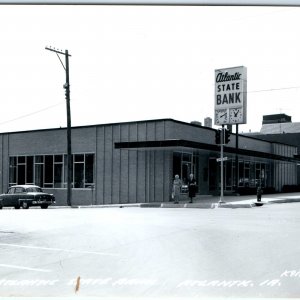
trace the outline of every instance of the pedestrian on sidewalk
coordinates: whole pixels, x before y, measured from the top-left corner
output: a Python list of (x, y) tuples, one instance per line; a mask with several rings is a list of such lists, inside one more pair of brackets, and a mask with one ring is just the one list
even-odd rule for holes
[(188, 185), (189, 195), (190, 200), (189, 203), (193, 203), (193, 198), (195, 197), (197, 188), (196, 181), (196, 179), (195, 179), (193, 174), (190, 174), (188, 181)]
[(257, 191), (257, 201), (260, 202), (261, 200), (262, 195), (263, 191), (261, 187), (262, 186), (258, 186)]
[(182, 183), (180, 179), (179, 175), (175, 175), (175, 178), (173, 182), (172, 197), (173, 195), (174, 204), (178, 204), (179, 202), (180, 195)]

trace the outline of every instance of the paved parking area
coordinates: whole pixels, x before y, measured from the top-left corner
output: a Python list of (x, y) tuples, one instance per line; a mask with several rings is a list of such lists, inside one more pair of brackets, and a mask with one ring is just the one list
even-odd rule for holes
[(106, 298), (111, 297), (144, 299), (148, 297), (163, 299), (180, 297), (184, 299), (210, 297), (298, 297), (300, 293), (300, 246), (299, 242), (300, 230), (300, 203), (286, 203), (278, 205), (268, 205), (251, 209), (200, 209), (168, 208), (162, 209), (133, 207), (98, 209), (91, 208), (81, 209), (51, 209), (45, 210), (35, 209), (23, 210), (5, 209), (0, 212), (0, 296), (77, 297), (91, 297)]

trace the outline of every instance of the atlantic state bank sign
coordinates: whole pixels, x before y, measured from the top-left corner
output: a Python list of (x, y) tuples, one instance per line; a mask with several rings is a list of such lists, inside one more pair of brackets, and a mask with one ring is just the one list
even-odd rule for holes
[(247, 120), (247, 71), (246, 67), (241, 66), (237, 67), (215, 70), (215, 125), (241, 124), (245, 124)]

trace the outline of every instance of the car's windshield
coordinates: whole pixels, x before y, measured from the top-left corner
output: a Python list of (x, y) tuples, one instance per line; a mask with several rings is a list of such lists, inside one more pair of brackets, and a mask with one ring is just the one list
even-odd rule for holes
[(41, 188), (39, 187), (30, 187), (25, 190), (28, 192), (43, 192)]

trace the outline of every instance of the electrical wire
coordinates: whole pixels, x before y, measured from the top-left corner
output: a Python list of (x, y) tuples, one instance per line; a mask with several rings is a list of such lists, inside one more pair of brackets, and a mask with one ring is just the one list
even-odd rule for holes
[(1, 122), (0, 121), (0, 125), (6, 124), (12, 122), (28, 117), (42, 112), (53, 108), (54, 107), (58, 106), (66, 102), (63, 102), (65, 101), (61, 102), (60, 102), (50, 106), (44, 108), (34, 112), (20, 116), (16, 118)]

